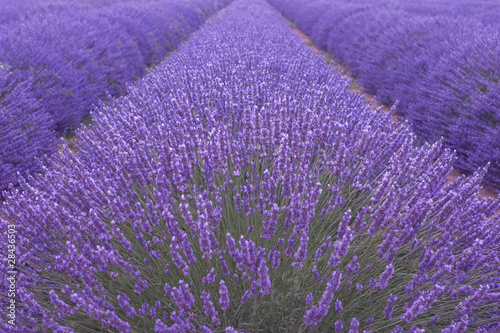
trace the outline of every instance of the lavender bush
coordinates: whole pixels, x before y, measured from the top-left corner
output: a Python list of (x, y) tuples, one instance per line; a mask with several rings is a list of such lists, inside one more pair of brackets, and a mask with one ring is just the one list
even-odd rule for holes
[[(5, 65), (0, 68), (0, 123), (0, 136), (1, 140), (0, 157), (0, 190), (7, 189), (8, 185), (17, 181), (17, 173), (24, 177), (41, 169), (38, 159), (45, 154), (53, 151), (56, 145), (53, 120), (42, 108), (30, 89), (34, 80), (40, 79), (35, 75), (25, 80), (24, 74)], [(25, 110), (33, 110), (29, 113)]]
[[(272, 8), (262, 0), (238, 0), (208, 24), (152, 73), (131, 87), (128, 95), (98, 109), (93, 127), (79, 130), (78, 154), (65, 147), (44, 174), (22, 185), (23, 191), (12, 191), (0, 212), (17, 225), (18, 291), (18, 319), (14, 331), (99, 332), (324, 332), (433, 332), (491, 332), (500, 329), (498, 269), (499, 216), (485, 221), (499, 208), (499, 201), (479, 199), (477, 193), (484, 171), (444, 186), (455, 157), (438, 144), (413, 147), (415, 137), (404, 124), (389, 124), (390, 115), (369, 110), (361, 96), (345, 91), (350, 84), (309, 50)], [(4, 233), (9, 222), (2, 220)]]
[(428, 2), (398, 1), (391, 2), (375, 1), (296, 1), (270, 0), (286, 17), (296, 23), (298, 28), (310, 36), (317, 46), (333, 54), (336, 60), (346, 65), (352, 75), (358, 79), (367, 92), (375, 94), (378, 100), (389, 105), (399, 102), (396, 112), (410, 120), (413, 129), (419, 138), (419, 142), (435, 142), (443, 136), (445, 146), (457, 151), (458, 157), (455, 167), (468, 174), (490, 162), (490, 167), (484, 181), (494, 185), (500, 185), (500, 143), (499, 139), (500, 105), (498, 98), (499, 67), (498, 50), (499, 41), (498, 24), (499, 4), (491, 1), (437, 1)]
[[(71, 134), (81, 121), (99, 101), (110, 95), (117, 96), (126, 92), (126, 85), (144, 74), (147, 66), (159, 63), (166, 54), (176, 48), (182, 40), (199, 27), (207, 17), (226, 5), (229, 1), (212, 1), (196, 2), (174, 1), (137, 2), (133, 1), (118, 3), (107, 1), (61, 2), (46, 1), (24, 3), (31, 9), (25, 19), (13, 20), (0, 26), (0, 103), (2, 117), (0, 121), (0, 164), (2, 164), (0, 176), (0, 192), (6, 189), (9, 183), (17, 184), (17, 172), (24, 176), (41, 170), (40, 160), (45, 155), (55, 152), (57, 135)], [(15, 106), (4, 106), (17, 99)], [(22, 82), (22, 86), (16, 88), (17, 82)], [(12, 96), (7, 101), (5, 96)]]

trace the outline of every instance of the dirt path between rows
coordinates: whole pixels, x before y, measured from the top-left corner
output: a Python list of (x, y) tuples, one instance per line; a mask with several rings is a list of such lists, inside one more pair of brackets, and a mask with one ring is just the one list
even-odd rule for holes
[[(332, 55), (322, 50), (315, 46), (311, 39), (297, 28), (292, 28), (295, 33), (300, 36), (303, 41), (307, 44), (309, 48), (323, 57), (327, 63), (337, 68), (337, 70), (342, 72), (343, 76), (351, 81), (351, 84), (347, 91), (364, 95), (366, 104), (371, 104), (371, 108), (374, 110), (380, 108), (382, 112), (390, 112), (390, 108), (376, 100), (374, 95), (364, 91), (363, 87), (352, 77), (348, 75), (347, 67), (335, 61)], [(479, 193), (482, 197), (489, 198), (498, 198), (500, 193), (491, 185), (483, 183)], [(448, 183), (449, 183), (462, 176), (462, 172), (454, 168), (448, 177)], [(404, 117), (392, 113), (391, 122), (394, 122), (404, 120)]]

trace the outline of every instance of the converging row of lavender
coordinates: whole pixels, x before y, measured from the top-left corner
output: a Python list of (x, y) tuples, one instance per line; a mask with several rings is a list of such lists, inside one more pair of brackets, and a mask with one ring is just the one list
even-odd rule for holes
[(379, 101), (391, 105), (397, 102), (396, 112), (410, 121), (420, 142), (436, 142), (443, 136), (445, 146), (457, 152), (456, 168), (468, 174), (490, 162), (485, 181), (498, 187), (500, 183), (500, 86), (500, 35), (499, 30), (500, 4), (494, 1), (442, 0), (429, 2), (399, 1), (341, 1), (269, 0), (275, 6), (319, 47), (334, 55), (335, 59), (349, 68), (350, 73), (356, 77), (367, 92), (375, 95)]
[[(17, 226), (17, 327), (2, 324), (3, 329), (15, 332), (269, 332), (494, 332), (500, 330), (500, 275), (499, 268), (500, 216), (487, 220), (500, 206), (499, 200), (482, 200), (476, 195), (485, 170), (444, 186), (456, 157), (440, 144), (415, 146), (416, 137), (405, 124), (389, 124), (390, 115), (371, 111), (360, 95), (347, 92), (349, 84), (296, 36), (276, 11), (262, 0), (237, 0), (212, 19), (151, 73), (130, 87), (127, 96), (114, 99), (93, 113), (94, 125), (78, 130), (78, 153), (64, 147), (43, 173), (8, 194), (0, 212)], [(8, 221), (0, 220), (2, 246), (6, 246)], [(2, 280), (1, 295), (9, 286)]]
[(72, 132), (97, 103), (111, 95), (116, 96), (126, 92), (126, 85), (146, 73), (148, 67), (158, 63), (211, 15), (229, 3), (225, 0), (184, 0), (137, 1), (87, 0), (82, 2), (71, 0), (58, 1), (41, 0), (25, 2), (11, 1), (11, 7), (16, 6), (27, 11), (12, 16), (11, 20), (0, 25), (0, 195), (10, 184), (18, 184), (18, 173), (25, 178), (42, 170), (42, 158), (57, 151), (58, 137)]

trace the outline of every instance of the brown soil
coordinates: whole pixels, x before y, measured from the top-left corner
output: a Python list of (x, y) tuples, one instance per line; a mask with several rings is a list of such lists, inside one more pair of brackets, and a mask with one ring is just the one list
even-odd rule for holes
[[(309, 48), (322, 56), (326, 62), (337, 68), (337, 70), (342, 72), (343, 76), (351, 81), (351, 85), (347, 90), (354, 93), (358, 93), (364, 96), (366, 104), (371, 104), (371, 108), (374, 110), (380, 108), (382, 112), (390, 112), (390, 108), (387, 106), (376, 100), (373, 94), (366, 93), (357, 80), (350, 76), (346, 66), (337, 62), (332, 55), (316, 47), (309, 37), (296, 28), (292, 30), (307, 44)], [(496, 190), (493, 186), (483, 183), (479, 193), (483, 198), (498, 198), (499, 196), (498, 190)], [(448, 178), (447, 184), (459, 178), (462, 174), (459, 170), (453, 169)], [(397, 122), (405, 119), (404, 117), (392, 113), (391, 122)]]

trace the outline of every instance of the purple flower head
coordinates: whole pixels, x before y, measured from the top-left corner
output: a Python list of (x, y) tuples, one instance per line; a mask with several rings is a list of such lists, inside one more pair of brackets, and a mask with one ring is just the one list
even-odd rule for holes
[(350, 221), (351, 217), (351, 209), (350, 209), (346, 211), (346, 212), (342, 218), (342, 219), (339, 225), (337, 233), (337, 237), (339, 240), (343, 239), (347, 232), (348, 225)]
[(393, 319), (392, 318), (392, 314), (394, 309), (394, 305), (397, 299), (397, 296), (393, 294), (392, 293), (389, 297), (387, 306), (385, 308), (383, 311), (383, 315), (389, 320)]
[(145, 315), (148, 308), (149, 308), (149, 304), (145, 302), (141, 307), (139, 311), (140, 316), (144, 316)]
[(200, 329), (202, 333), (213, 333), (213, 331), (209, 328), (205, 326), (200, 326)]
[(201, 295), (201, 298), (203, 302), (204, 310), (206, 315), (211, 318), (213, 326), (214, 325), (220, 325), (220, 320), (217, 316), (218, 313), (214, 307), (213, 303), (210, 299), (210, 294), (205, 291), (203, 291)]
[(136, 313), (135, 309), (131, 306), (130, 306), (129, 302), (130, 300), (126, 294), (125, 294), (122, 293), (117, 296), (117, 299), (121, 308), (125, 311), (126, 311), (127, 315), (131, 317), (135, 317), (137, 313)]
[(246, 302), (250, 297), (252, 294), (252, 290), (246, 290), (243, 295), (241, 301), (242, 304)]
[(310, 305), (313, 299), (313, 295), (314, 294), (310, 293), (306, 296), (306, 304), (307, 306)]
[(335, 332), (338, 333), (342, 331), (344, 326), (342, 321), (341, 320), (337, 320), (335, 323)]
[(328, 236), (327, 238), (320, 248), (317, 249), (314, 259), (314, 261), (318, 261), (321, 256), (330, 248), (331, 244), (331, 236)]
[(215, 277), (216, 276), (215, 269), (212, 267), (210, 271), (206, 276), (202, 278), (202, 282), (205, 284), (215, 283)]
[(179, 287), (174, 287), (171, 294), (174, 301), (181, 310), (186, 313), (190, 312), (191, 308), (195, 301), (194, 297), (189, 290), (188, 284), (181, 280), (179, 282)]
[(316, 266), (313, 266), (312, 273), (313, 271), (314, 278), (316, 282), (319, 282), (320, 279), (318, 271)]
[(337, 313), (341, 313), (343, 309), (342, 303), (338, 298), (335, 303), (335, 310)]
[(387, 265), (385, 270), (380, 277), (380, 281), (378, 285), (379, 289), (382, 290), (386, 288), (390, 279), (391, 279), (392, 275), (394, 272), (394, 268), (392, 264), (388, 264), (390, 265)]
[(352, 274), (360, 269), (360, 267), (359, 263), (355, 262), (357, 261), (357, 256), (355, 255), (352, 260), (347, 266), (347, 270), (346, 273), (347, 275), (351, 275)]
[(358, 333), (358, 329), (360, 324), (358, 320), (356, 318), (352, 318), (350, 325), (349, 333)]
[(220, 305), (222, 310), (225, 311), (229, 308), (229, 293), (225, 284), (224, 280), (221, 280), (220, 283), (219, 296), (220, 294), (219, 303)]

